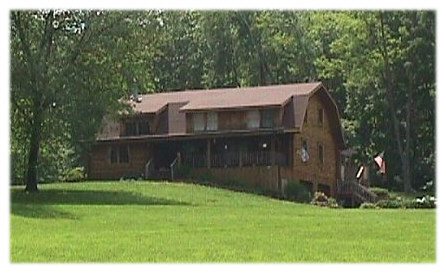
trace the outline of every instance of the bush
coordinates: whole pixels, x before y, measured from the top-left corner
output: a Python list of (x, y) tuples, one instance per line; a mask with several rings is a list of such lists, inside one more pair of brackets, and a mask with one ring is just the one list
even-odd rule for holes
[(328, 197), (322, 192), (315, 192), (315, 193), (311, 202), (313, 204), (324, 203), (328, 203)]
[(362, 209), (375, 209), (379, 208), (375, 203), (371, 203), (365, 202), (364, 204), (363, 202), (359, 208)]
[(196, 179), (202, 184), (211, 184), (212, 181), (214, 181), (214, 177), (211, 172), (207, 171), (206, 171), (202, 173), (198, 175), (197, 175)]
[(84, 167), (76, 167), (67, 171), (63, 176), (62, 181), (67, 182), (77, 182), (82, 181), (86, 179), (86, 175), (85, 172)]
[(436, 206), (436, 201), (435, 197), (427, 195), (420, 198), (412, 199), (404, 199), (400, 197), (396, 197), (395, 199), (385, 200), (381, 200), (376, 203), (376, 206), (380, 208), (390, 208), (394, 209), (399, 208), (418, 209), (429, 208), (435, 208)]
[(177, 167), (175, 175), (176, 176), (180, 178), (191, 178), (192, 168), (190, 166), (183, 164), (182, 164)]
[(390, 194), (388, 190), (384, 188), (374, 187), (370, 188), (369, 189), (369, 190), (377, 195), (377, 200), (389, 200), (390, 198)]
[(291, 181), (287, 184), (285, 191), (285, 195), (288, 200), (291, 200), (302, 203), (306, 203), (310, 202), (311, 198), (311, 193), (307, 187), (303, 184), (299, 182)]
[(328, 199), (327, 206), (330, 208), (341, 208), (341, 207), (337, 202), (335, 198), (329, 197)]
[(414, 208), (436, 208), (436, 199), (434, 196), (426, 195), (421, 198), (416, 198), (416, 199), (412, 201), (412, 203), (414, 206)]
[(394, 200), (378, 200), (380, 201), (376, 202), (376, 206), (380, 208), (390, 208), (394, 209), (399, 208), (404, 208), (403, 203), (404, 202), (400, 199), (396, 199)]
[(315, 192), (314, 196), (311, 202), (311, 204), (323, 207), (336, 208), (342, 207), (337, 204), (337, 202), (336, 199), (327, 197), (323, 192)]

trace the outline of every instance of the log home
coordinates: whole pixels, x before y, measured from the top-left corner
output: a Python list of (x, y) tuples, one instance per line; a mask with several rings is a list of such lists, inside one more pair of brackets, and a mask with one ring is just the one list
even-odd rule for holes
[(335, 195), (340, 176), (340, 151), (344, 149), (344, 140), (337, 107), (333, 99), (321, 82), (268, 86), (159, 93), (144, 95), (133, 98), (130, 102), (134, 112), (117, 120), (105, 120), (92, 149), (89, 160), (88, 174), (91, 179), (117, 179), (130, 176), (144, 177), (148, 179), (165, 178), (172, 179), (176, 177), (175, 170), (180, 166), (189, 166), (193, 175), (211, 174), (217, 182), (223, 179), (233, 179), (241, 182), (279, 192), (283, 190), (290, 181), (300, 181), (309, 186), (312, 191), (322, 191), (330, 195)]

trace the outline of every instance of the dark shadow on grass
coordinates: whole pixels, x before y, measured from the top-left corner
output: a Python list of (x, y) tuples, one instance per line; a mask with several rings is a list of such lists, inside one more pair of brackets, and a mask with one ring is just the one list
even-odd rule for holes
[(41, 190), (37, 193), (30, 194), (18, 189), (11, 190), (11, 213), (19, 216), (38, 218), (63, 218), (74, 219), (73, 215), (70, 214), (53, 207), (53, 205), (143, 205), (147, 206), (152, 205), (183, 206), (192, 206), (193, 204), (186, 202), (144, 195), (137, 193), (123, 191), (69, 190), (55, 189)]
[(33, 204), (17, 204), (13, 203), (11, 207), (11, 213), (15, 215), (24, 217), (33, 218), (37, 218), (48, 219), (52, 218), (63, 219), (69, 219), (74, 220), (78, 218), (75, 215), (58, 209), (52, 206)]
[(126, 205), (176, 205), (183, 206), (192, 205), (191, 203), (180, 201), (144, 195), (138, 193), (122, 191), (75, 190), (49, 189), (47, 190), (42, 190), (37, 193), (28, 194), (23, 191), (15, 190), (11, 191), (11, 197), (12, 203), (38, 204), (47, 205)]

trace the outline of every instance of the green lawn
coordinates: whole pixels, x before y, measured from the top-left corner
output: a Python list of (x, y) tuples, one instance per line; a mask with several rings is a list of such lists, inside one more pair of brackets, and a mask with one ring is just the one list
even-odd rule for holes
[(16, 262), (435, 262), (435, 210), (383, 210), (329, 209), (277, 200), (266, 197), (183, 183), (121, 182), (98, 182), (94, 183), (60, 184), (40, 185), (41, 192), (37, 194), (25, 194), (21, 188), (12, 188), (11, 227), (11, 261)]

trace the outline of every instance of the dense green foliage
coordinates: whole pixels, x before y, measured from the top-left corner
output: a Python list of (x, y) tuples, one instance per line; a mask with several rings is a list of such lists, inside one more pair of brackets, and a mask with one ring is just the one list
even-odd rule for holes
[(291, 181), (286, 185), (285, 194), (286, 199), (291, 200), (302, 203), (309, 203), (311, 200), (311, 192), (306, 185), (297, 181)]
[(273, 84), (322, 80), (332, 93), (339, 105), (348, 145), (358, 150), (357, 160), (372, 164), (371, 157), (384, 150), (388, 172), (387, 183), (376, 177), (372, 182), (376, 185), (409, 191), (411, 187), (417, 189), (435, 177), (435, 13), (428, 11), (350, 11), (342, 12), (320, 11), (46, 11), (12, 11), (11, 16), (11, 144), (12, 182), (23, 184), (27, 177), (37, 176), (39, 181), (57, 180), (71, 168), (85, 164), (88, 149), (105, 113), (116, 113), (119, 107), (118, 100), (135, 92), (141, 93), (203, 88)]
[(435, 262), (435, 210), (369, 210), (349, 209), (337, 210), (279, 200), (262, 196), (197, 185), (177, 183), (123, 182), (44, 184), (40, 186), (40, 194), (27, 194), (19, 187), (12, 188), (11, 249), (11, 261), (16, 262)]

